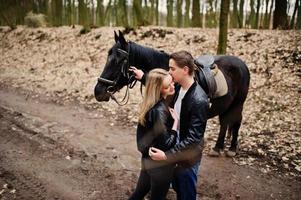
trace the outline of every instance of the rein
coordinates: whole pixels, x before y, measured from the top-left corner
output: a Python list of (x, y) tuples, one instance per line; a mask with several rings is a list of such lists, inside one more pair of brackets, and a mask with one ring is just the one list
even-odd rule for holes
[[(108, 85), (109, 85), (106, 90), (107, 93), (109, 93), (111, 98), (120, 106), (126, 105), (128, 102), (130, 93), (129, 89), (132, 89), (135, 85), (137, 81), (135, 78), (135, 75), (132, 74), (131, 76), (129, 73), (129, 66), (130, 68), (129, 59), (129, 52), (126, 51), (121, 49), (117, 49), (117, 50), (122, 56), (122, 61), (121, 72), (116, 79), (116, 80), (113, 81), (105, 78), (100, 77), (98, 78), (98, 82), (104, 83)], [(120, 101), (118, 101), (116, 97), (115, 98), (114, 93), (118, 91), (118, 90), (114, 88), (119, 85), (116, 85), (122, 76), (128, 80), (126, 91), (124, 96), (122, 100)]]

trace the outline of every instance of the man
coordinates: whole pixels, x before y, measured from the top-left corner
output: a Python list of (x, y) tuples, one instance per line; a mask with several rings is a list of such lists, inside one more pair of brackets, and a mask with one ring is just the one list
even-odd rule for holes
[(179, 51), (170, 55), (169, 66), (169, 73), (172, 75), (174, 82), (178, 83), (176, 89), (174, 98), (171, 105), (176, 111), (179, 117), (178, 138), (177, 144), (167, 152), (162, 151), (153, 147), (149, 149), (149, 154), (153, 160), (165, 160), (177, 163), (173, 183), (172, 182), (173, 187), (177, 193), (177, 200), (192, 200), (197, 199), (197, 192), (196, 188), (197, 184), (197, 177), (202, 154), (202, 148), (204, 135), (209, 107), (208, 98), (206, 94), (194, 79), (194, 71), (195, 69), (194, 60), (190, 53), (186, 51)]

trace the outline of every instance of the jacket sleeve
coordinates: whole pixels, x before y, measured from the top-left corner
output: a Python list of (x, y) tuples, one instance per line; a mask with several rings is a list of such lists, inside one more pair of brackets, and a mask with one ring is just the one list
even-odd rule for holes
[(203, 99), (205, 100), (195, 102), (192, 106), (191, 109), (191, 119), (190, 119), (188, 131), (189, 133), (186, 138), (181, 141), (180, 143), (176, 144), (173, 148), (166, 152), (166, 157), (172, 157), (177, 155), (174, 155), (196, 145), (199, 145), (204, 136), (208, 114), (209, 105), (208, 104), (207, 100)]
[(143, 126), (140, 124), (138, 124), (136, 138), (137, 142), (137, 146), (138, 150), (139, 151), (143, 154), (147, 154), (148, 152), (148, 150), (152, 143), (153, 139), (152, 135), (149, 132), (148, 128)]
[(138, 150), (143, 154), (148, 154), (148, 152), (149, 148), (155, 145), (167, 147), (169, 148), (173, 146), (176, 142), (177, 133), (173, 130), (168, 131), (168, 130), (165, 123), (167, 119), (167, 114), (162, 110), (152, 109), (147, 120), (150, 123), (145, 127), (140, 126), (142, 125), (138, 125), (137, 134), (137, 142)]
[(161, 146), (162, 146), (165, 148), (169, 149), (175, 145), (177, 137), (177, 132), (169, 127), (167, 127), (167, 122), (169, 118), (169, 111), (164, 109), (159, 109), (157, 113), (156, 114), (156, 126), (154, 127), (158, 127), (157, 129), (159, 130), (155, 131), (155, 133), (157, 136), (155, 140), (156, 145)]

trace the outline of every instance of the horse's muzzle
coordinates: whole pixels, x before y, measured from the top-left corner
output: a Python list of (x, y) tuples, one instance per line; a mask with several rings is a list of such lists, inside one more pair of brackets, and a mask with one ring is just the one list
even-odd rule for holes
[(99, 102), (104, 102), (105, 101), (106, 102), (110, 100), (110, 94), (108, 93), (100, 95), (95, 95), (95, 99)]
[(94, 90), (94, 95), (96, 100), (100, 102), (107, 101), (111, 100), (110, 99), (110, 93), (107, 92), (107, 87), (103, 85), (102, 85), (98, 82), (95, 87)]

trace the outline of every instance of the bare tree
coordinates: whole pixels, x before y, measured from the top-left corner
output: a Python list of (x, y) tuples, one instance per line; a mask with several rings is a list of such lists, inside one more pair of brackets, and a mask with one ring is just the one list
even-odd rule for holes
[(301, 29), (301, 0), (299, 1), (298, 12), (296, 25), (296, 29)]
[(138, 26), (140, 26), (147, 25), (147, 21), (145, 20), (143, 15), (142, 12), (142, 1), (140, 0), (133, 0), (133, 12), (135, 15), (134, 19), (135, 19)]
[(173, 0), (167, 0), (167, 26), (173, 26)]
[(233, 4), (231, 5), (233, 5), (233, 9), (231, 17), (231, 27), (236, 28), (238, 27), (238, 22), (239, 18), (238, 11), (237, 5), (238, 7), (238, 0), (233, 0)]
[(244, 0), (240, 0), (239, 7), (239, 15), (238, 20), (239, 28), (243, 28), (244, 14)]
[(155, 11), (156, 9), (155, 13), (156, 25), (159, 25), (159, 0), (156, 0), (156, 6)]
[(269, 16), (268, 18), (269, 14), (268, 16), (268, 10), (269, 0), (265, 0), (265, 5), (266, 3), (265, 8), (265, 12), (263, 22), (263, 28), (268, 29), (269, 27)]
[(185, 27), (189, 27), (190, 25), (190, 20), (189, 16), (190, 10), (190, 0), (185, 0), (185, 12), (184, 21), (184, 25)]
[(192, 11), (192, 26), (195, 27), (200, 27), (201, 25), (200, 10), (200, 1), (198, 0), (193, 0)]
[(291, 29), (294, 28), (295, 19), (297, 11), (299, 4), (299, 0), (296, 0), (295, 2), (295, 6), (293, 14), (291, 19), (290, 26)]
[(256, 10), (255, 23), (253, 28), (254, 28), (258, 29), (259, 25), (259, 19), (260, 15), (259, 17), (260, 13), (260, 0), (257, 0)]
[(177, 6), (176, 4), (177, 12), (177, 27), (181, 27), (182, 25), (182, 6), (183, 0), (177, 0)]
[(282, 29), (286, 29), (288, 25), (287, 18), (287, 0), (276, 0), (275, 3), (274, 17), (273, 22), (273, 29), (277, 29), (278, 28)]
[(104, 24), (105, 18), (104, 11), (103, 0), (97, 0), (96, 16), (97, 16), (96, 20), (96, 24), (100, 25), (101, 26), (105, 25)]
[(230, 0), (222, 0), (221, 3), (220, 17), (219, 30), (219, 40), (218, 45), (217, 54), (226, 54), (227, 40), (228, 21), (228, 16), (230, 4)]

